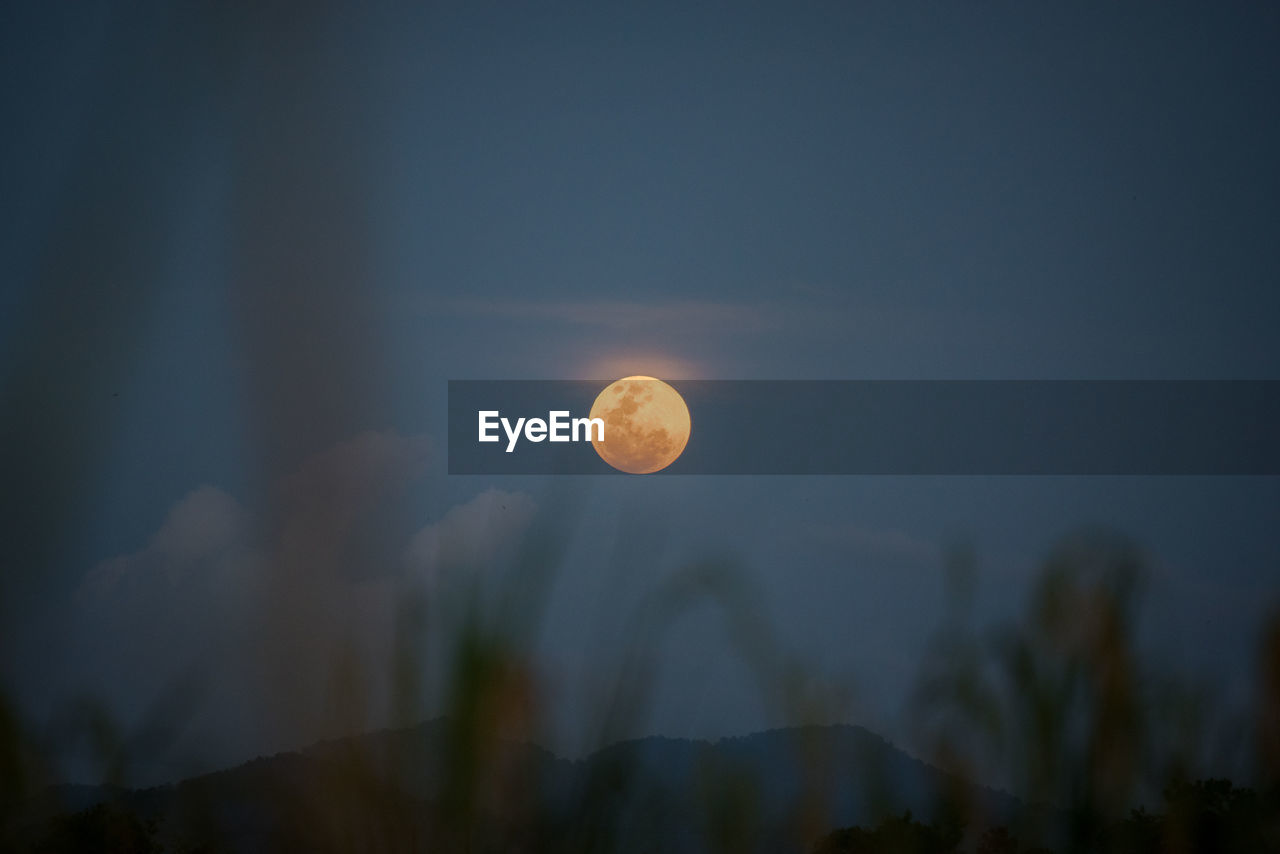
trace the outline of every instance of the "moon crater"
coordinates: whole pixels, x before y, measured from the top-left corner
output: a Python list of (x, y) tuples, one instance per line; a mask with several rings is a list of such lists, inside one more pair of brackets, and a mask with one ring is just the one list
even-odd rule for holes
[(616, 381), (603, 390), (592, 405), (590, 417), (604, 420), (604, 439), (593, 438), (593, 447), (609, 465), (624, 472), (640, 474), (658, 471), (670, 465), (685, 450), (691, 431), (691, 420), (687, 406), (677, 391), (666, 383), (653, 377), (631, 376)]

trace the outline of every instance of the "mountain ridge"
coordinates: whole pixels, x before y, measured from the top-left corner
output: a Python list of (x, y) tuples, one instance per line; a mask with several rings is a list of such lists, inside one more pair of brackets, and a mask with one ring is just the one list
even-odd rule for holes
[[(155, 822), (166, 850), (183, 850), (192, 838), (218, 840), (210, 850), (248, 852), (315, 847), (333, 834), (323, 828), (344, 814), (365, 816), (356, 824), (396, 828), (393, 833), (418, 839), (456, 833), (473, 822), (484, 836), (514, 820), (522, 833), (557, 839), (551, 850), (577, 850), (597, 838), (614, 840), (605, 850), (703, 851), (728, 832), (751, 841), (748, 850), (806, 852), (820, 833), (909, 811), (925, 819), (942, 816), (942, 793), (963, 798), (994, 823), (1005, 823), (1023, 807), (1014, 795), (958, 777), (915, 757), (870, 730), (850, 723), (783, 727), (710, 740), (653, 735), (620, 740), (576, 759), (563, 758), (530, 741), (466, 738), (467, 729), (446, 717), (411, 725), (328, 739), (169, 783), (143, 788), (64, 786), (47, 793), (43, 807), (31, 810), (27, 837), (39, 836), (39, 825), (104, 802)], [(509, 848), (504, 836), (491, 849)]]

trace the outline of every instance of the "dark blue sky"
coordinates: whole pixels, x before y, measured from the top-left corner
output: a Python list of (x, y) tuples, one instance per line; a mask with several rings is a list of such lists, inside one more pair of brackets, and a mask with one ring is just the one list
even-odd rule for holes
[[(3, 690), (37, 723), (84, 690), (132, 722), (183, 672), (205, 673), (205, 693), (172, 762), (216, 764), (388, 717), (375, 676), (362, 715), (343, 717), (326, 706), (334, 658), (347, 651), (380, 673), (404, 591), (462, 585), (443, 565), (493, 562), (556, 504), (554, 484), (531, 479), (448, 478), (443, 472), (445, 382), (451, 378), (586, 378), (642, 372), (669, 378), (1280, 379), (1280, 240), (1279, 11), (1265, 5), (1144, 4), (1086, 9), (1064, 4), (697, 4), (485, 6), (468, 2), (420, 9), (169, 12), (153, 18), (107, 5), (75, 12), (11, 4), (0, 16), (4, 183), (0, 301), (5, 479)], [(578, 749), (592, 674), (609, 673), (618, 615), (688, 558), (731, 551), (759, 585), (777, 636), (822, 674), (852, 683), (857, 701), (835, 715), (890, 732), (927, 634), (943, 609), (942, 556), (951, 542), (973, 542), (983, 568), (975, 607), (984, 620), (1015, 613), (1053, 540), (1081, 525), (1113, 526), (1135, 538), (1151, 559), (1141, 636), (1160, 665), (1221, 683), (1243, 701), (1257, 625), (1278, 594), (1280, 486), (1271, 478), (761, 478), (575, 480), (572, 543), (549, 596), (537, 649), (564, 749)], [(680, 624), (647, 731), (718, 736), (778, 722), (760, 709), (714, 618)]]

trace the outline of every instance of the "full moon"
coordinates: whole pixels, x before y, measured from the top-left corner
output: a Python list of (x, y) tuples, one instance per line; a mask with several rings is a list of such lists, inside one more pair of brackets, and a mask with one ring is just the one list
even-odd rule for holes
[(652, 473), (665, 468), (680, 456), (688, 441), (691, 430), (690, 414), (684, 400), (676, 390), (663, 381), (647, 376), (629, 376), (613, 382), (596, 397), (590, 412), (590, 418), (601, 418), (604, 423), (603, 439), (593, 437), (593, 445), (598, 454), (611, 466), (621, 471), (636, 474)]

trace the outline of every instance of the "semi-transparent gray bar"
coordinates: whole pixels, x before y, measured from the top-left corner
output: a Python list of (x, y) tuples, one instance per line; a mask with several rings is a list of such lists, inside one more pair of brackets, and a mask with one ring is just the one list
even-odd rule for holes
[[(1280, 381), (668, 381), (683, 396), (691, 413), (692, 431), (683, 455), (658, 474), (961, 475), (1280, 475)], [(587, 442), (518, 441), (509, 453), (507, 441), (479, 442), (479, 411), (496, 411), (506, 418), (543, 418), (555, 410), (586, 418), (597, 395), (610, 381), (449, 381), (448, 394), (448, 466), (450, 474), (617, 474)]]

